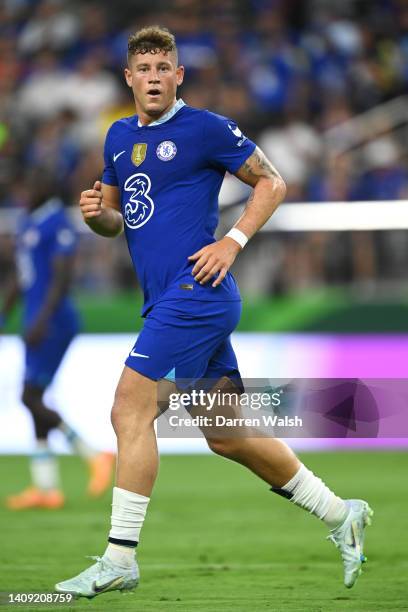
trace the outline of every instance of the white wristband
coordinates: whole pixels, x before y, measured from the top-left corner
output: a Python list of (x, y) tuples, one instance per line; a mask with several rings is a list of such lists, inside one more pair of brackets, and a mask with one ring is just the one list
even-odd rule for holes
[(244, 248), (248, 241), (248, 238), (243, 232), (236, 228), (232, 228), (226, 235), (226, 236), (231, 238), (235, 241), (240, 245), (242, 249)]

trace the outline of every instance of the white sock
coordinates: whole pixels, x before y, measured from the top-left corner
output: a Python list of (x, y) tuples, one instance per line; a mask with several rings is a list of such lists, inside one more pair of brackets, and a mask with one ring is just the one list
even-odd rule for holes
[(113, 563), (121, 567), (127, 568), (131, 568), (134, 562), (135, 556), (135, 547), (123, 546), (117, 545), (109, 542), (107, 547), (103, 556), (108, 559)]
[(139, 541), (140, 533), (145, 517), (150, 498), (144, 496), (118, 487), (113, 487), (113, 494), (111, 524), (111, 529), (109, 535), (109, 544), (105, 552), (104, 556), (108, 557), (114, 563), (127, 566), (133, 561), (135, 547)]
[(59, 488), (60, 484), (58, 465), (55, 457), (48, 447), (47, 441), (43, 440), (36, 440), (36, 448), (30, 459), (30, 467), (32, 482), (38, 488), (46, 491)]
[(343, 522), (347, 515), (348, 511), (345, 501), (336, 496), (324, 483), (321, 479), (317, 477), (307, 468), (302, 464), (298, 471), (289, 482), (284, 485), (281, 490), (289, 494), (288, 496), (293, 503), (307, 510), (322, 520), (331, 529), (333, 529)]
[(94, 458), (98, 453), (80, 437), (77, 432), (70, 427), (67, 423), (63, 422), (59, 426), (59, 428), (63, 433), (74, 450), (82, 459), (88, 460)]

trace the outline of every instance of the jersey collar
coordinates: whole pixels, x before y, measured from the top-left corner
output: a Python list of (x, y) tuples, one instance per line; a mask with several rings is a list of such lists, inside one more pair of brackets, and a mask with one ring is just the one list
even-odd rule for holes
[(185, 103), (182, 99), (178, 99), (175, 103), (171, 109), (164, 115), (157, 120), (147, 125), (143, 126), (138, 119), (138, 127), (144, 127), (149, 128), (166, 122), (172, 118), (184, 105), (185, 107)]

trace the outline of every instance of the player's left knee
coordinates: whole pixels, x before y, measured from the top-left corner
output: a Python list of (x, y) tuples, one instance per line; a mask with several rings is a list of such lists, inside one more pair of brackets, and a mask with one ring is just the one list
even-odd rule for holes
[(214, 453), (227, 458), (234, 458), (238, 456), (242, 451), (243, 439), (235, 438), (211, 438), (207, 439), (207, 443), (209, 447)]

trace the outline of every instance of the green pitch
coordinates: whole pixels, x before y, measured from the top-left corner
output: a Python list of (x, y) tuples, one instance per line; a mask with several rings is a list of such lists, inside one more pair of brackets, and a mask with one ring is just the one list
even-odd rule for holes
[[(325, 540), (326, 530), (321, 523), (285, 500), (269, 492), (268, 487), (239, 466), (214, 456), (162, 456), (159, 479), (150, 507), (138, 556), (142, 575), (141, 586), (132, 594), (110, 593), (69, 606), (22, 606), (26, 610), (68, 610), (164, 612), (224, 612), (297, 611), (302, 612), (408, 610), (408, 490), (407, 485), (408, 457), (406, 453), (362, 453), (302, 454), (302, 460), (342, 496), (366, 498), (375, 511), (373, 527), (368, 529), (366, 551), (369, 561), (356, 587), (349, 591), (342, 586), (342, 569), (337, 550)], [(84, 497), (85, 474), (77, 458), (66, 457), (62, 460), (63, 478), (69, 501), (65, 509), (57, 512), (35, 511), (14, 514), (1, 509), (0, 591), (50, 592), (55, 582), (72, 576), (92, 563), (84, 556), (102, 554), (110, 516), (110, 494), (95, 502)], [(0, 457), (1, 495), (18, 490), (26, 484), (27, 468), (24, 458)], [(17, 607), (0, 606), (0, 610), (11, 610)]]

